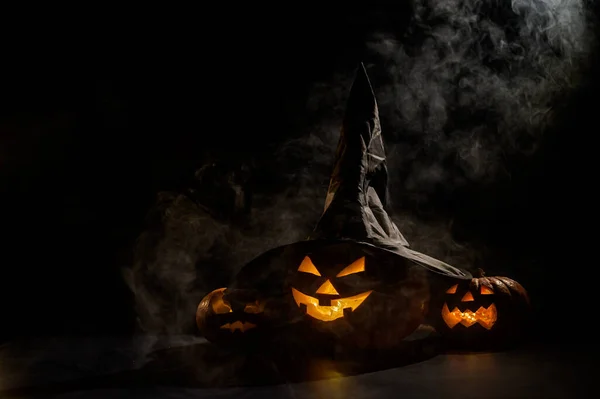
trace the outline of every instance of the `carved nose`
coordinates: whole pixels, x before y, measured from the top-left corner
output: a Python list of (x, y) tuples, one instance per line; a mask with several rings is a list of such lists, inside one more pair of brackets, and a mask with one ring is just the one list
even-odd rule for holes
[(339, 294), (329, 280), (328, 280), (320, 286), (316, 292), (318, 294), (339, 295)]
[(468, 292), (462, 297), (461, 301), (463, 302), (474, 301), (474, 298), (471, 293), (472, 292)]

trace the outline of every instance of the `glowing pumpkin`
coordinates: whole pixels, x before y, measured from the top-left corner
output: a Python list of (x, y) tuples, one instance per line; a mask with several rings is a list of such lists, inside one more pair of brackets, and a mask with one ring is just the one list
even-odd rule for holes
[(529, 311), (529, 299), (526, 290), (517, 282), (506, 277), (485, 277), (483, 270), (479, 269), (470, 281), (456, 283), (447, 288), (441, 301), (441, 311), (438, 307), (440, 319), (438, 329), (452, 346), (464, 346), (474, 349), (483, 349), (508, 344), (518, 338), (526, 324)]
[(199, 304), (196, 314), (196, 323), (201, 334), (210, 341), (218, 343), (225, 342), (244, 341), (257, 338), (259, 330), (266, 324), (264, 317), (266, 301), (259, 299), (252, 291), (230, 290), (226, 288), (219, 288), (206, 295)]
[(295, 305), (306, 321), (317, 331), (334, 337), (352, 346), (385, 348), (395, 346), (418, 327), (423, 320), (429, 297), (428, 282), (423, 269), (416, 265), (401, 261), (395, 257), (350, 243), (329, 243), (304, 255), (294, 268), (289, 279), (291, 283), (289, 289)]
[[(292, 287), (293, 298), (298, 306), (306, 305), (306, 314), (318, 320), (325, 321), (332, 321), (344, 317), (344, 311), (348, 309), (352, 311), (358, 308), (373, 291), (371, 290), (348, 297), (343, 299), (332, 284), (330, 279), (326, 279), (315, 292), (318, 298), (307, 295)], [(365, 257), (363, 256), (339, 272), (336, 276), (338, 278), (365, 271)], [(322, 277), (320, 273), (312, 262), (309, 256), (305, 256), (297, 271)], [(321, 303), (327, 303), (322, 306)]]
[(420, 325), (429, 302), (429, 281), (438, 278), (471, 279), (471, 274), (410, 248), (409, 244), (386, 211), (388, 178), (385, 152), (376, 99), (364, 66), (361, 63), (350, 92), (322, 214), (315, 227), (306, 240), (290, 243), (262, 253), (241, 268), (231, 285), (233, 289), (254, 290), (273, 304), (268, 319), (272, 326), (276, 326), (278, 337), (283, 330), (293, 336), (302, 334), (299, 340), (311, 345), (317, 341), (303, 337), (314, 334), (315, 339), (342, 344), (347, 347), (380, 348), (396, 347)]

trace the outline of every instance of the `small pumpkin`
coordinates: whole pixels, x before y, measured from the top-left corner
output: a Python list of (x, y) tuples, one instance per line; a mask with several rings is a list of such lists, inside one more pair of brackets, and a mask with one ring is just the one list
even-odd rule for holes
[(230, 290), (226, 288), (220, 288), (211, 292), (202, 299), (197, 308), (196, 315), (196, 324), (201, 334), (208, 340), (214, 343), (227, 343), (244, 342), (258, 338), (262, 330), (266, 327), (265, 310), (266, 301), (258, 297), (254, 292), (247, 290)]
[(530, 302), (527, 292), (521, 284), (507, 277), (499, 276), (487, 277), (482, 269), (478, 269), (471, 280), (458, 282), (448, 287), (440, 299), (441, 307), (437, 307), (438, 315), (437, 329), (451, 346), (475, 349), (484, 349), (509, 344), (520, 338), (527, 324), (530, 308)]

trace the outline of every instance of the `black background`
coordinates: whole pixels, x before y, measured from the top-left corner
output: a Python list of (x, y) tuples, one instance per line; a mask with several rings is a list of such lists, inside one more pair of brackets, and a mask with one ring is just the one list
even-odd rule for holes
[[(268, 157), (270, 148), (294, 134), (302, 123), (310, 83), (330, 77), (335, 71), (349, 71), (365, 58), (364, 39), (375, 30), (400, 33), (405, 23), (400, 4), (371, 4), (369, 9), (357, 6), (340, 10), (324, 10), (303, 6), (228, 11), (144, 10), (126, 16), (115, 10), (93, 13), (83, 18), (26, 18), (8, 29), (4, 48), (0, 116), (1, 241), (0, 276), (0, 335), (5, 339), (28, 335), (129, 333), (135, 330), (133, 299), (121, 277), (121, 268), (127, 265), (131, 246), (144, 225), (144, 218), (158, 190), (182, 188), (205, 154), (234, 162), (251, 156)], [(520, 273), (537, 307), (541, 335), (560, 338), (592, 333), (581, 324), (590, 313), (597, 283), (596, 196), (598, 74), (592, 74), (571, 102), (560, 123), (547, 134), (537, 155), (513, 166), (513, 180), (485, 188), (473, 188), (439, 201), (439, 211), (456, 213), (465, 234), (478, 237), (497, 249), (541, 256), (542, 262)], [(473, 204), (492, 201), (484, 213)]]

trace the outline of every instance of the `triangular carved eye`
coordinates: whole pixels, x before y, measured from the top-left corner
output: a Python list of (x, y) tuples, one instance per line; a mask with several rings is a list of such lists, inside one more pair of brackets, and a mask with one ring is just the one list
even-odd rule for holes
[(225, 302), (223, 298), (223, 293), (226, 288), (221, 288), (212, 292), (211, 295), (214, 295), (212, 302), (211, 300), (212, 307), (214, 312), (218, 314), (231, 313), (232, 309), (229, 303)]
[(263, 311), (261, 304), (258, 300), (253, 303), (249, 303), (245, 305), (244, 312), (246, 313), (255, 314), (262, 313)]
[(489, 295), (494, 294), (494, 291), (491, 289), (483, 285), (481, 285), (480, 294), (483, 295)]
[(335, 288), (328, 279), (326, 282), (322, 284), (316, 292), (317, 294), (338, 295), (340, 295), (339, 294)]
[(448, 294), (455, 294), (457, 290), (458, 284), (456, 284), (449, 288), (446, 292)]
[(365, 257), (361, 257), (361, 258), (357, 260), (345, 268), (339, 273), (338, 273), (336, 277), (341, 277), (365, 271)]
[(307, 256), (305, 256), (305, 257), (300, 265), (298, 269), (298, 271), (315, 275), (316, 276), (321, 276), (321, 275), (313, 263), (311, 259)]
[(462, 298), (461, 301), (463, 302), (467, 302), (474, 301), (474, 298), (471, 292), (467, 292)]

